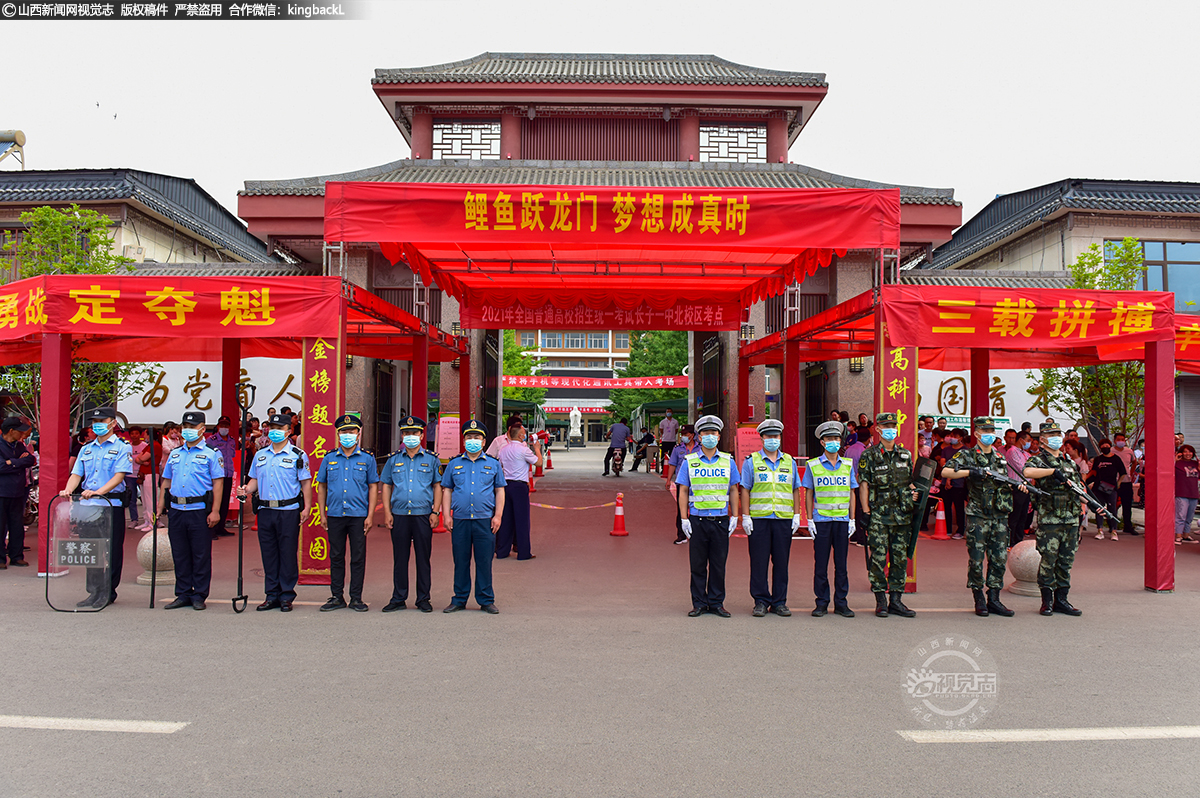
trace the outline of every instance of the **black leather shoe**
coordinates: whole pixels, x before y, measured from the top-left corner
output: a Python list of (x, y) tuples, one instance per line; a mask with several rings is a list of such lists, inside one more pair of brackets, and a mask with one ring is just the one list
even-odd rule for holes
[(204, 599), (198, 598), (194, 598), (191, 603), (193, 609), (197, 611), (202, 611), (206, 609), (206, 603)]
[(843, 605), (844, 606), (835, 606), (834, 613), (846, 618), (851, 618), (855, 617), (855, 613), (847, 606)]
[(432, 612), (432, 607), (429, 601), (418, 601), (416, 606), (421, 612), (428, 613)]
[(770, 611), (775, 614), (781, 617), (790, 617), (792, 613), (786, 605), (778, 604), (772, 607)]
[(396, 611), (405, 610), (406, 608), (406, 601), (396, 601), (392, 600), (382, 610), (382, 612), (388, 613)]
[(345, 600), (340, 597), (330, 597), (320, 608), (320, 612), (332, 611), (348, 607)]
[(699, 607), (695, 607), (690, 611), (688, 613), (688, 617), (698, 617), (704, 614), (708, 611), (707, 608)]
[(1054, 593), (1053, 611), (1057, 613), (1066, 614), (1072, 616), (1078, 616), (1082, 615), (1082, 611), (1072, 606), (1067, 599), (1069, 591), (1069, 587), (1057, 588)]
[(875, 616), (884, 618), (888, 617), (888, 602), (886, 593), (880, 592), (875, 593), (876, 601), (876, 605)]
[(100, 595), (97, 593), (92, 593), (83, 600), (76, 604), (77, 607), (87, 607), (94, 606), (100, 599)]
[(826, 606), (821, 605), (817, 605), (811, 613), (812, 617), (824, 617), (828, 611)]
[(193, 600), (187, 597), (178, 597), (163, 608), (169, 610), (185, 607), (192, 606)]
[(1054, 600), (1054, 589), (1042, 587), (1040, 591), (1042, 599), (1042, 604), (1038, 614), (1045, 616), (1052, 616), (1054, 612), (1053, 608)]
[(452, 603), (443, 610), (444, 613), (451, 613), (461, 611), (466, 609), (465, 605)]
[(988, 603), (984, 596), (984, 591), (981, 589), (973, 589), (972, 590), (974, 602), (974, 611), (977, 616), (984, 617), (988, 617), (989, 611)]
[(999, 597), (1000, 589), (996, 588), (989, 588), (987, 592), (987, 608), (990, 613), (998, 615), (1002, 617), (1012, 617), (1016, 612), (1006, 607), (1001, 601)]
[(293, 608), (291, 601), (280, 601), (280, 608), (281, 612), (291, 612)]
[(722, 618), (727, 618), (731, 617), (731, 613), (726, 610), (723, 605), (719, 605), (710, 611)]
[(23, 559), (18, 559), (9, 561), (9, 565), (16, 567), (28, 567), (29, 563)]
[(893, 614), (908, 618), (915, 617), (917, 613), (904, 605), (901, 599), (902, 591), (892, 591), (890, 594), (891, 598), (888, 607), (889, 614)]
[(768, 606), (763, 602), (756, 602), (752, 612), (753, 617), (765, 617), (768, 611)]
[(490, 614), (499, 614), (499, 610), (494, 603), (489, 604), (481, 605), (480, 609), (484, 612)]
[(349, 608), (357, 612), (367, 612), (369, 609), (368, 605), (364, 603), (361, 599), (352, 599), (349, 603)]
[(256, 611), (265, 611), (280, 608), (281, 604), (278, 600), (267, 600), (256, 607)]

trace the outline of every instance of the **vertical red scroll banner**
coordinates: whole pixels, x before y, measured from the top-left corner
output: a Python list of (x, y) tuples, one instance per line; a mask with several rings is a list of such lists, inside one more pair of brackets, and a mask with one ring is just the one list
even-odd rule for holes
[[(875, 411), (896, 413), (898, 430), (897, 442), (902, 444), (916, 456), (918, 433), (918, 348), (912, 347), (892, 346), (887, 334), (887, 322), (883, 320), (882, 311), (876, 310), (875, 374)], [(916, 586), (914, 558), (910, 558), (907, 565), (905, 592), (916, 592)]]
[(336, 418), (344, 412), (345, 396), (345, 334), (336, 337), (304, 338), (303, 376), (302, 447), (307, 454), (314, 482), (313, 491), (315, 512), (301, 520), (299, 559), (300, 584), (330, 585), (330, 567), (328, 537), (320, 522), (325, 510), (317, 504), (315, 478), (320, 464), (325, 455), (337, 447), (337, 435), (334, 425)]

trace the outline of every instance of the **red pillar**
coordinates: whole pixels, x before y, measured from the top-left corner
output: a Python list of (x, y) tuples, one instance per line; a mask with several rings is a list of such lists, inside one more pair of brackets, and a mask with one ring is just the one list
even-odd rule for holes
[(473, 399), (473, 387), (470, 374), (471, 370), (470, 351), (468, 347), (468, 351), (460, 355), (459, 376), (459, 411), (460, 425), (464, 425), (473, 415), (472, 411)]
[[(236, 434), (240, 436), (240, 413), (237, 403), (239, 381), (241, 377), (241, 338), (227, 338), (222, 340), (222, 387), (220, 409), (220, 415), (228, 416), (234, 423), (232, 428), (237, 430)], [(215, 419), (209, 418), (209, 426), (215, 428)]]
[(784, 347), (784, 362), (781, 370), (782, 410), (782, 420), (784, 427), (782, 438), (782, 449), (788, 453), (797, 457), (804, 424), (800, 414), (801, 381), (802, 369), (800, 361), (800, 341), (786, 341)]
[(410, 411), (422, 418), (428, 418), (428, 340), (423, 334), (413, 338), (413, 354), (411, 364), (412, 369), (410, 378), (411, 394), (409, 405)]
[(788, 159), (788, 131), (786, 118), (780, 117), (767, 119), (766, 139), (766, 155), (768, 163), (786, 163)]
[(410, 136), (412, 159), (430, 159), (432, 155), (433, 135), (433, 116), (427, 112), (414, 111)]
[[(990, 404), (990, 350), (975, 348), (970, 350), (971, 363), (969, 393), (970, 398), (969, 411), (972, 418), (979, 416), (988, 416)], [(970, 429), (970, 422), (968, 422), (967, 428)]]
[(71, 335), (43, 333), (41, 355), (39, 474), (41, 488), (39, 495), (38, 548), (38, 574), (44, 576), (47, 572), (46, 546), (48, 541), (49, 505), (51, 500), (65, 485), (69, 475), (70, 438), (71, 358)]
[(500, 147), (501, 151), (500, 156), (502, 160), (509, 159), (518, 160), (522, 158), (521, 149), (521, 119), (517, 113), (507, 112), (501, 115)]
[(1145, 519), (1145, 549), (1144, 553), (1145, 589), (1156, 592), (1173, 591), (1175, 586), (1174, 507), (1174, 383), (1175, 365), (1173, 340), (1145, 343), (1145, 391), (1144, 400), (1146, 411), (1145, 438), (1146, 476)]
[(695, 115), (685, 115), (679, 118), (678, 130), (679, 136), (678, 156), (680, 161), (700, 161), (700, 118)]
[(752, 402), (750, 397), (749, 384), (750, 365), (747, 359), (739, 356), (738, 371), (737, 395), (736, 399), (738, 410), (737, 416), (739, 423), (752, 422)]

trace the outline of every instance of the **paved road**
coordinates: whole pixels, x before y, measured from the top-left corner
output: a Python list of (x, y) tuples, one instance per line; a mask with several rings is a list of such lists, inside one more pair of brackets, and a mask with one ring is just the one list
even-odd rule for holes
[[(257, 795), (342, 796), (682, 796), (713, 795), (896, 796), (900, 795), (1195, 796), (1200, 739), (928, 745), (903, 740), (897, 730), (924, 729), (903, 704), (904, 661), (933, 636), (971, 636), (994, 658), (998, 675), (997, 711), (978, 728), (1003, 729), (1199, 725), (1200, 697), (1195, 619), (1200, 608), (1200, 546), (1179, 548), (1179, 590), (1157, 596), (1142, 591), (1140, 539), (1082, 542), (1073, 595), (1084, 617), (1038, 617), (1035, 598), (1006, 597), (1017, 617), (978, 619), (969, 613), (962, 542), (921, 542), (914, 619), (810, 618), (811, 546), (793, 544), (792, 619), (750, 617), (745, 540), (734, 539), (729, 569), (731, 619), (687, 618), (687, 546), (673, 546), (672, 515), (660, 478), (642, 474), (600, 479), (601, 448), (554, 453), (555, 468), (540, 484), (533, 500), (561, 506), (600, 504), (624, 491), (630, 537), (611, 538), (612, 508), (577, 512), (534, 508), (536, 560), (496, 563), (499, 614), (378, 613), (389, 592), (390, 542), (382, 529), (369, 538), (368, 614), (316, 612), (326, 588), (305, 587), (297, 612), (233, 614), (224, 598), (234, 593), (234, 541), (218, 542), (214, 598), (207, 612), (149, 610), (134, 567), (116, 605), (94, 616), (53, 614), (40, 597), (44, 585), (25, 569), (0, 572), (0, 622), (6, 685), (0, 715), (188, 723), (174, 734), (0, 728), (0, 796)], [(451, 571), (448, 535), (437, 535), (434, 550), (435, 606), (447, 603)], [(852, 549), (852, 605), (865, 611), (870, 603), (861, 549)], [(250, 576), (252, 603), (261, 599), (261, 581)], [(256, 546), (250, 544), (248, 568), (259, 568)]]

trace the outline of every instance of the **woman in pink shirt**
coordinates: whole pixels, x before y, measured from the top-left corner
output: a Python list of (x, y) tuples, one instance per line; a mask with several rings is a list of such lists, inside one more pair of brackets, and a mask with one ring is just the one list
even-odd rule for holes
[(506, 436), (497, 439), (500, 443), (496, 450), (506, 480), (504, 508), (499, 529), (496, 535), (496, 559), (507, 558), (514, 549), (517, 553), (517, 560), (527, 560), (536, 557), (531, 553), (529, 488), (530, 466), (541, 463), (541, 443), (534, 440), (532, 451), (526, 441), (527, 433), (520, 416), (514, 415), (508, 419)]

